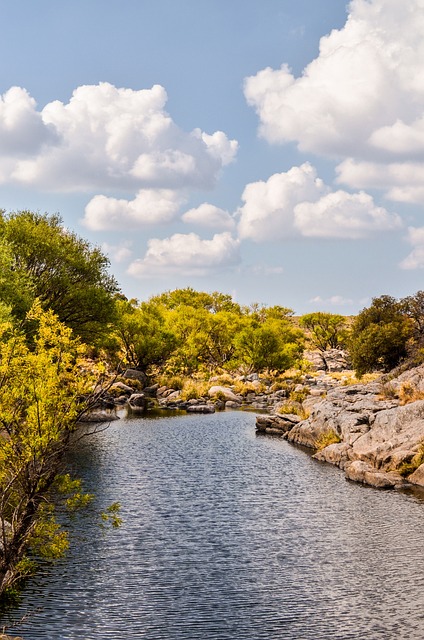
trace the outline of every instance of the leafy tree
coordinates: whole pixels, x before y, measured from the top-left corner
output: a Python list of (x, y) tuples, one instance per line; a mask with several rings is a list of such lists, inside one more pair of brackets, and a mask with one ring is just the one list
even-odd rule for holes
[[(0, 233), (8, 244), (13, 255), (13, 270), (20, 274), (25, 273), (32, 286), (33, 295), (39, 299), (44, 309), (52, 309), (62, 322), (73, 329), (83, 340), (89, 343), (97, 340), (114, 317), (114, 296), (118, 291), (118, 286), (114, 278), (108, 274), (109, 261), (100, 250), (63, 227), (60, 216), (35, 213), (30, 211), (21, 211), (5, 215), (3, 211), (0, 215)], [(15, 315), (19, 315), (20, 310), (16, 300), (11, 299), (12, 310)]]
[(116, 330), (124, 355), (124, 361), (131, 366), (145, 372), (150, 366), (163, 364), (171, 354), (176, 344), (176, 340), (173, 333), (166, 328), (165, 309), (154, 302), (144, 302), (140, 304), (135, 301), (119, 300), (116, 302), (117, 310)]
[(58, 321), (52, 311), (44, 312), (37, 302), (29, 314), (30, 321), (37, 324), (37, 330), (30, 349), (23, 334), (18, 333), (5, 323), (0, 328), (0, 595), (28, 568), (24, 558), (26, 551), (31, 547), (35, 552), (55, 556), (60, 555), (67, 546), (66, 533), (61, 530), (55, 519), (52, 492), (61, 478), (62, 489), (74, 505), (88, 500), (81, 492), (79, 483), (65, 482), (61, 475), (63, 458), (78, 421), (87, 406), (82, 399), (93, 382), (81, 375), (84, 363), (82, 346), (72, 336), (71, 330)]
[(299, 321), (300, 325), (309, 331), (309, 338), (312, 345), (317, 349), (323, 353), (330, 348), (339, 348), (345, 344), (346, 336), (346, 318), (341, 315), (322, 312), (315, 312), (301, 316)]
[(353, 365), (358, 375), (380, 369), (388, 371), (396, 366), (407, 354), (407, 346), (413, 331), (413, 326), (410, 319), (406, 316), (403, 305), (390, 296), (384, 295), (378, 298), (374, 298), (370, 307), (362, 310), (353, 322), (349, 349)]
[(303, 333), (297, 329), (287, 320), (279, 320), (272, 318), (259, 323), (251, 318), (235, 337), (236, 358), (242, 367), (250, 372), (255, 371), (272, 370), (283, 371), (295, 365), (296, 361), (301, 357), (303, 350)]
[(11, 247), (3, 237), (0, 241), (0, 319), (4, 320), (11, 317), (13, 312), (14, 317), (20, 319), (24, 318), (32, 303), (33, 299), (33, 289), (31, 279), (24, 271), (15, 268), (13, 252)]
[(169, 291), (154, 297), (151, 300), (165, 306), (168, 309), (177, 309), (182, 306), (196, 308), (201, 308), (213, 313), (221, 311), (232, 311), (240, 313), (240, 306), (232, 300), (230, 295), (217, 292), (209, 293), (196, 291), (190, 287)]

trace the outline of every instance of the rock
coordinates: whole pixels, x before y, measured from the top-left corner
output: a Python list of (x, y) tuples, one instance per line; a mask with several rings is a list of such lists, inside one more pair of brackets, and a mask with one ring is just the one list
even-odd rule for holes
[(240, 402), (229, 400), (228, 399), (225, 403), (225, 408), (232, 409), (239, 409), (241, 406)]
[(345, 468), (345, 473), (347, 478), (354, 481), (359, 482), (373, 486), (377, 488), (397, 488), (405, 485), (406, 483), (404, 479), (398, 474), (394, 473), (386, 473), (377, 471), (373, 466), (359, 460), (348, 463)]
[(114, 392), (118, 392), (120, 396), (121, 395), (123, 394), (130, 395), (134, 392), (133, 388), (119, 381), (115, 383), (109, 388), (109, 392), (113, 395), (115, 395)]
[(147, 377), (145, 373), (141, 371), (134, 369), (129, 368), (124, 372), (123, 377), (125, 378), (138, 380), (143, 386), (147, 383)]
[(95, 410), (83, 415), (79, 422), (84, 423), (104, 423), (119, 420), (119, 418), (113, 411), (103, 410)]
[(189, 413), (196, 413), (207, 414), (214, 413), (216, 408), (212, 405), (202, 404), (198, 404), (196, 405), (190, 405), (186, 407), (186, 411)]
[(143, 394), (148, 397), (153, 398), (157, 397), (157, 393), (159, 386), (158, 384), (147, 387), (146, 386), (143, 390)]
[(210, 388), (208, 392), (209, 397), (213, 397), (217, 395), (220, 395), (226, 399), (224, 400), (228, 400), (242, 404), (242, 398), (236, 395), (232, 390), (227, 387), (216, 385)]
[(286, 414), (282, 415), (258, 415), (256, 419), (256, 429), (257, 431), (281, 436), (287, 434), (300, 420), (299, 416), (292, 414)]
[(417, 470), (408, 477), (408, 482), (409, 482), (416, 485), (423, 486), (424, 488), (424, 464), (423, 464), (419, 466)]
[[(346, 478), (384, 488), (403, 486), (406, 482), (397, 471), (405, 463), (410, 463), (418, 451), (424, 439), (424, 400), (419, 400), (400, 406), (396, 398), (385, 398), (381, 391), (381, 382), (375, 382), (367, 384), (347, 387), (341, 386), (329, 390), (326, 398), (322, 398), (312, 406), (309, 418), (294, 425), (286, 434), (287, 439), (292, 442), (314, 448), (318, 440), (333, 433), (337, 434), (341, 441), (337, 444), (331, 444), (314, 454), (316, 459), (334, 464), (345, 470)], [(424, 365), (415, 370), (402, 375), (392, 381), (394, 385), (398, 385), (400, 380), (412, 380), (417, 387), (421, 384), (424, 389)], [(424, 486), (424, 465), (408, 477), (409, 482)], [(269, 425), (274, 429), (276, 425)]]
[(137, 394), (132, 394), (128, 400), (129, 408), (134, 412), (144, 412), (147, 407), (147, 399), (144, 393), (135, 393)]

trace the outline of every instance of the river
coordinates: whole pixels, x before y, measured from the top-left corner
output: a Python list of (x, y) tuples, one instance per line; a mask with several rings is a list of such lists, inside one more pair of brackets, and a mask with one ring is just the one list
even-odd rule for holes
[(32, 616), (12, 632), (30, 640), (247, 640), (422, 640), (424, 633), (424, 500), (415, 494), (376, 490), (347, 482), (338, 468), (316, 462), (306, 453), (282, 440), (255, 435), (255, 414), (235, 411), (202, 416), (188, 415), (157, 418), (122, 419), (111, 424), (107, 430), (81, 442), (71, 458), (72, 468), (84, 479), (86, 488), (96, 493), (99, 509), (117, 500), (122, 504), (122, 528), (104, 531), (87, 515), (80, 515), (72, 525), (72, 547), (66, 559), (46, 568), (28, 586), (18, 615), (29, 612)]

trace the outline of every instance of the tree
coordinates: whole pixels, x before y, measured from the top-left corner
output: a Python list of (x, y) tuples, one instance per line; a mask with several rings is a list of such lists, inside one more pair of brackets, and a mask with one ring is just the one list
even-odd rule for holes
[(174, 334), (166, 327), (165, 310), (155, 302), (144, 302), (139, 305), (137, 301), (117, 300), (117, 310), (116, 332), (124, 355), (124, 361), (131, 366), (144, 372), (152, 365), (162, 365), (170, 355), (175, 347), (176, 341)]
[(324, 355), (327, 350), (331, 348), (338, 348), (345, 346), (347, 337), (346, 326), (346, 318), (341, 315), (322, 312), (313, 312), (315, 313), (306, 314), (301, 317), (299, 321), (300, 326), (306, 328), (309, 333), (308, 337), (313, 347), (320, 351), (326, 366)]
[(352, 326), (349, 349), (353, 365), (358, 375), (373, 371), (378, 369), (388, 371), (396, 366), (407, 354), (407, 346), (413, 332), (413, 326), (411, 320), (406, 315), (402, 304), (386, 294), (378, 298), (374, 298), (370, 307), (362, 310), (356, 318)]
[(29, 547), (37, 553), (46, 553), (51, 556), (59, 555), (67, 546), (66, 534), (55, 521), (52, 494), (55, 484), (61, 483), (64, 491), (73, 493), (73, 503), (86, 499), (80, 492), (79, 484), (64, 480), (62, 474), (64, 456), (79, 419), (88, 406), (84, 399), (93, 381), (83, 375), (83, 347), (72, 336), (71, 330), (58, 320), (52, 311), (43, 311), (37, 302), (28, 315), (33, 327), (36, 322), (37, 329), (30, 346), (23, 333), (17, 333), (9, 323), (0, 325), (0, 595), (27, 571), (25, 555)]
[[(13, 256), (13, 270), (20, 274), (25, 273), (31, 284), (33, 295), (39, 299), (44, 309), (52, 309), (60, 319), (85, 341), (91, 344), (100, 338), (109, 324), (114, 318), (114, 297), (118, 290), (117, 281), (108, 273), (109, 261), (97, 247), (92, 247), (89, 243), (63, 227), (62, 219), (57, 215), (40, 214), (29, 211), (22, 211), (6, 215), (0, 212), (0, 232), (10, 248)], [(16, 304), (12, 304), (12, 313), (19, 316), (20, 310)]]
[(295, 328), (289, 320), (279, 320), (275, 318), (266, 319), (262, 322), (258, 322), (253, 318), (249, 318), (245, 325), (235, 337), (235, 343), (236, 349), (235, 358), (243, 368), (251, 372), (256, 371), (272, 370), (283, 371), (295, 365), (296, 361), (300, 359), (303, 351), (303, 335), (301, 331)]

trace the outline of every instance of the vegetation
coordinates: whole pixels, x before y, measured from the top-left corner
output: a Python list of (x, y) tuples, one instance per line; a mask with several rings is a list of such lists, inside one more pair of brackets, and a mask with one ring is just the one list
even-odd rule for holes
[(377, 369), (388, 371), (396, 366), (408, 353), (408, 344), (413, 335), (413, 324), (405, 312), (404, 305), (390, 296), (385, 295), (373, 300), (370, 307), (362, 310), (353, 322), (349, 348), (354, 368), (359, 376)]
[(333, 429), (329, 429), (329, 430), (325, 432), (316, 440), (315, 445), (316, 449), (319, 451), (332, 444), (337, 444), (341, 442), (341, 438)]
[(80, 417), (89, 405), (87, 398), (92, 398), (93, 381), (81, 375), (84, 364), (84, 347), (72, 335), (72, 331), (57, 319), (52, 311), (43, 311), (40, 304), (35, 303), (27, 317), (35, 329), (30, 341), (23, 333), (3, 322), (0, 329), (0, 595), (22, 577), (22, 567), (28, 568), (25, 558), (29, 549), (38, 554), (57, 557), (67, 548), (67, 537), (55, 520), (55, 497), (61, 493), (70, 508), (87, 502), (88, 498), (82, 493), (80, 483), (64, 479), (62, 466), (63, 458)]
[(316, 312), (301, 316), (299, 323), (303, 327), (308, 330), (308, 335), (311, 345), (316, 349), (323, 353), (330, 348), (340, 348), (345, 346), (347, 334), (346, 327), (347, 323), (345, 317), (341, 315), (321, 312)]
[[(308, 417), (303, 405), (308, 390), (296, 388), (307, 368), (302, 358), (305, 343), (324, 354), (329, 348), (348, 348), (357, 376), (365, 380), (375, 372), (388, 371), (409, 357), (416, 363), (424, 360), (424, 291), (399, 301), (386, 295), (374, 299), (370, 307), (363, 309), (352, 322), (340, 315), (320, 312), (307, 314), (296, 321), (290, 308), (255, 304), (248, 307), (237, 304), (228, 294), (199, 292), (189, 287), (163, 293), (145, 301), (127, 300), (108, 271), (109, 261), (101, 251), (65, 228), (59, 216), (24, 211), (8, 214), (0, 211), (0, 597), (33, 570), (33, 559), (40, 555), (55, 557), (67, 550), (67, 533), (58, 523), (64, 512), (86, 505), (92, 497), (84, 493), (80, 480), (69, 477), (63, 460), (71, 441), (78, 437), (78, 420), (97, 398), (103, 373), (111, 365), (117, 374), (127, 367), (139, 370), (151, 381), (179, 391), (184, 400), (206, 397), (212, 377), (215, 384), (229, 385), (240, 396), (271, 390), (285, 390), (286, 401), (278, 411)], [(102, 516), (103, 525), (120, 526), (119, 503), (112, 504)], [(423, 396), (406, 385), (396, 392), (402, 404)], [(317, 441), (318, 449), (341, 440), (331, 431)], [(408, 474), (424, 455), (421, 448), (404, 472)], [(357, 378), (345, 378), (345, 383), (357, 382)], [(134, 380), (136, 390), (143, 386)]]

